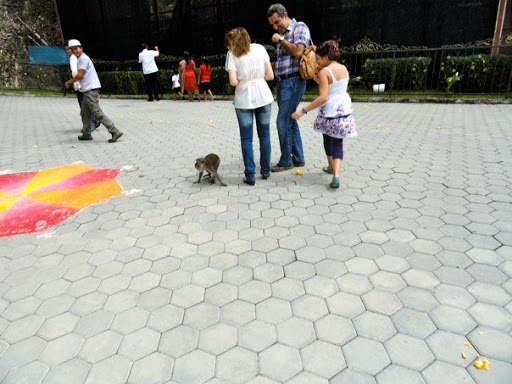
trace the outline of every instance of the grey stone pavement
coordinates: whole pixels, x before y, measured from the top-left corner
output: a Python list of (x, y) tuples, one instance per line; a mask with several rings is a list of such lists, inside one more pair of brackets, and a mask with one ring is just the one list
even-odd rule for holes
[[(274, 175), (252, 188), (242, 183), (243, 170), (236, 117), (231, 101), (192, 103), (166, 100), (156, 103), (134, 100), (101, 100), (103, 109), (126, 135), (117, 144), (107, 144), (108, 135), (103, 127), (92, 142), (77, 142), (80, 122), (75, 98), (11, 96), (0, 95), (0, 170), (29, 171), (82, 161), (96, 167), (125, 168), (119, 177), (126, 193), (76, 214), (44, 236), (36, 234), (0, 238), (0, 381), (4, 383), (249, 383), (508, 384), (512, 381), (512, 105), (354, 104), (360, 135), (346, 142), (340, 190), (328, 190), (329, 176), (320, 170), (325, 163), (321, 136), (311, 129), (315, 113), (309, 114), (301, 123), (307, 163), (299, 177), (294, 170)], [(220, 172), (228, 186), (196, 185), (194, 160), (213, 151), (221, 156)], [(476, 370), (471, 364), (478, 354), (490, 361), (490, 370)], [(273, 162), (277, 161), (279, 150), (274, 118), (271, 125)]]

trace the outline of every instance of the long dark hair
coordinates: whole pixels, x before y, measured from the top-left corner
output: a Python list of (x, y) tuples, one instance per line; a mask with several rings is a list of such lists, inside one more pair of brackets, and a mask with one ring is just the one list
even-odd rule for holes
[(187, 64), (191, 64), (190, 63), (192, 59), (188, 51), (184, 51), (184, 58)]

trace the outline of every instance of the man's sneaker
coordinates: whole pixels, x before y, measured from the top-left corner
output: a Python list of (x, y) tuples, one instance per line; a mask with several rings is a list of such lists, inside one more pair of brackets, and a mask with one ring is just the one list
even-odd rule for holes
[(305, 162), (299, 162), (297, 163), (293, 163), (293, 166), (296, 167), (303, 167), (305, 166)]
[(78, 139), (82, 141), (87, 140), (93, 140), (93, 138), (91, 134), (85, 134), (85, 133), (80, 136), (78, 136)]
[(288, 165), (276, 165), (272, 167), (272, 172), (280, 172), (288, 170), (293, 168), (295, 166), (292, 164)]
[(113, 133), (112, 134), (112, 138), (108, 140), (109, 143), (113, 143), (117, 141), (123, 134), (121, 131), (117, 131)]

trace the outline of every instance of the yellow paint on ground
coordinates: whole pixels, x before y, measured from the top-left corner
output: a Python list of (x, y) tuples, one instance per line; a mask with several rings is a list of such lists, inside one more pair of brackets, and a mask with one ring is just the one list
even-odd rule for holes
[(1, 212), (10, 208), (17, 200), (16, 198), (10, 198), (12, 199), (0, 200), (0, 212)]
[(93, 169), (91, 166), (81, 163), (77, 164), (72, 164), (49, 169), (39, 171), (21, 193), (22, 196), (25, 196), (38, 189), (67, 179), (71, 177), (89, 170)]
[(116, 180), (107, 180), (102, 182), (92, 183), (78, 188), (57, 190), (38, 193), (34, 193), (30, 195), (31, 199), (62, 206), (68, 208), (80, 210), (93, 204), (101, 202), (118, 195), (122, 192), (121, 184)]

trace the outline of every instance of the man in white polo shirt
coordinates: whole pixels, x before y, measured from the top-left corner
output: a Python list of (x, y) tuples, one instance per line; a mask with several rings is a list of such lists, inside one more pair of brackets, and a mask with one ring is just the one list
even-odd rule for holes
[(80, 140), (92, 140), (90, 121), (94, 117), (96, 121), (104, 125), (112, 136), (108, 141), (111, 143), (115, 142), (124, 134), (117, 129), (112, 121), (104, 114), (99, 105), (99, 90), (101, 86), (100, 82), (93, 63), (89, 57), (84, 53), (80, 42), (75, 39), (69, 40), (68, 45), (72, 52), (78, 59), (77, 66), (78, 74), (64, 84), (66, 88), (70, 88), (75, 82), (80, 81), (82, 90), (84, 94), (84, 98), (81, 107), (81, 114), (83, 127), (82, 130), (82, 135), (77, 138)]
[(144, 43), (142, 45), (142, 50), (139, 54), (139, 63), (142, 63), (142, 67), (145, 81), (146, 89), (148, 96), (148, 101), (153, 101), (153, 95), (155, 100), (159, 101), (158, 90), (158, 80), (157, 78), (158, 68), (155, 61), (155, 57), (159, 56), (159, 50), (157, 46), (155, 46), (155, 50), (148, 50), (148, 45)]

